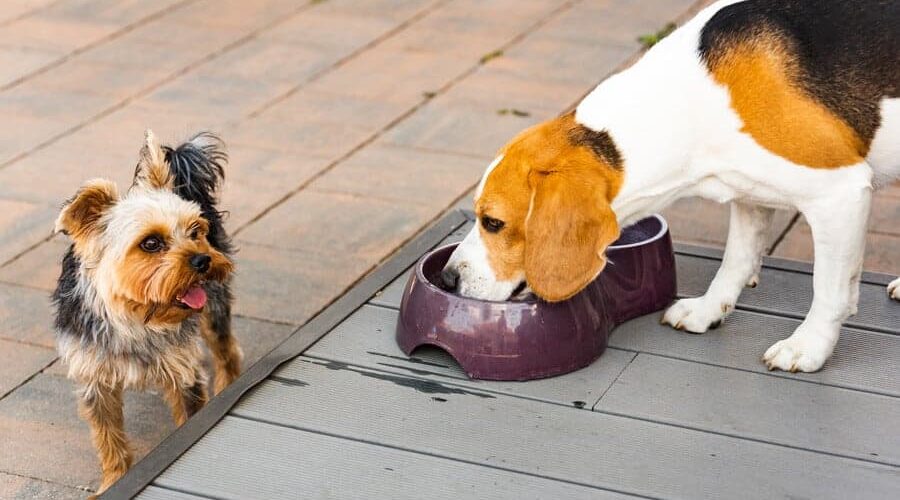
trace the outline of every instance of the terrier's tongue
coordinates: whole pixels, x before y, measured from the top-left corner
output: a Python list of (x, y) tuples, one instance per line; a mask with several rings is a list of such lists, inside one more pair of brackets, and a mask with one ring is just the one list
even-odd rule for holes
[(180, 299), (180, 301), (189, 307), (196, 310), (202, 309), (206, 303), (207, 299), (206, 291), (200, 286), (192, 286)]

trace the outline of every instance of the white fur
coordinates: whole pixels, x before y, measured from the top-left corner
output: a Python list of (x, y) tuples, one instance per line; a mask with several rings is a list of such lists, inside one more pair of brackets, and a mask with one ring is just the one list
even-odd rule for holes
[[(699, 196), (732, 205), (731, 225), (723, 264), (705, 295), (676, 302), (664, 315), (665, 323), (699, 333), (722, 320), (733, 308), (743, 286), (756, 284), (764, 245), (763, 233), (771, 220), (772, 208), (790, 207), (800, 210), (809, 222), (815, 242), (814, 300), (807, 317), (791, 337), (775, 344), (763, 356), (770, 369), (817, 371), (832, 353), (842, 321), (856, 310), (867, 220), (874, 177), (885, 183), (900, 174), (900, 101), (894, 99), (882, 101), (882, 125), (873, 141), (867, 161), (838, 169), (818, 169), (797, 165), (759, 146), (750, 135), (742, 132), (742, 120), (731, 108), (728, 90), (714, 81), (697, 51), (701, 29), (717, 11), (738, 0), (723, 0), (701, 11), (695, 18), (656, 45), (633, 67), (604, 81), (581, 102), (576, 111), (576, 121), (592, 129), (608, 131), (625, 159), (624, 184), (611, 205), (622, 227), (658, 211), (682, 197)], [(469, 263), (469, 272), (459, 280), (462, 287), (477, 297), (498, 298), (507, 287), (497, 287), (476, 227), (450, 261)], [(900, 299), (900, 279), (888, 289), (892, 296)], [(495, 162), (482, 179), (483, 184)]]
[(476, 224), (452, 254), (445, 267), (455, 269), (459, 274), (458, 287), (457, 291), (462, 295), (486, 300), (504, 300), (510, 297), (515, 289), (524, 281), (524, 275), (518, 276), (511, 280), (501, 280), (497, 278), (489, 262), (486, 247), (481, 238), (479, 224)]
[[(459, 271), (458, 292), (466, 296), (487, 300), (506, 300), (524, 279), (524, 274), (512, 280), (499, 280), (489, 262), (486, 248), (482, 240), (480, 232), (480, 222), (476, 224), (453, 253), (445, 267)], [(489, 176), (505, 156), (501, 154), (490, 163), (476, 188), (474, 197), (475, 201), (479, 199)]]

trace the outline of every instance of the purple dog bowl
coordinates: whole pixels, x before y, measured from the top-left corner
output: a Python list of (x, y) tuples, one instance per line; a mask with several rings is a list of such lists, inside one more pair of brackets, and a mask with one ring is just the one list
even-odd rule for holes
[(471, 378), (495, 380), (528, 380), (564, 374), (587, 366), (600, 356), (606, 347), (608, 335), (615, 326), (632, 318), (662, 309), (674, 300), (676, 289), (675, 263), (671, 240), (665, 220), (656, 214), (622, 230), (619, 240), (607, 249), (608, 262), (601, 275), (575, 296), (562, 302), (550, 303), (534, 298), (519, 301), (493, 302), (463, 297), (442, 289), (440, 273), (457, 245), (447, 245), (426, 254), (418, 263), (405, 288), (396, 333), (399, 346), (409, 356), (418, 346), (431, 345), (447, 351)]

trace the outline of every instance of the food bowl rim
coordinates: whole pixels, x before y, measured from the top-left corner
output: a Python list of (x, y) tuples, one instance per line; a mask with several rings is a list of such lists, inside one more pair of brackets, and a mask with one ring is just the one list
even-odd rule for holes
[[(508, 307), (518, 305), (530, 307), (543, 301), (537, 298), (518, 301), (506, 300), (487, 300), (461, 296), (445, 290), (432, 283), (424, 274), (423, 269), (426, 258), (420, 258), (415, 265), (415, 274), (417, 281), (424, 284), (431, 292), (437, 292), (443, 295), (452, 297), (458, 300), (475, 303), (492, 304), (502, 304)], [(645, 240), (639, 242), (623, 245), (610, 245), (606, 251), (613, 250), (626, 249), (649, 244), (654, 242), (665, 236), (668, 231), (668, 225), (665, 219), (659, 214), (654, 214), (634, 222), (636, 223), (649, 218), (656, 218), (660, 223), (660, 230), (653, 236)], [(440, 251), (450, 247), (458, 246), (461, 242), (456, 242), (442, 245), (427, 252), (425, 256), (430, 256)]]

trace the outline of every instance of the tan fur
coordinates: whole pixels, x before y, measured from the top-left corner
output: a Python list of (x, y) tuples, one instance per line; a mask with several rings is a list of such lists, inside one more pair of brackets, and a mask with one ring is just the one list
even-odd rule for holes
[(217, 335), (210, 326), (208, 316), (204, 314), (201, 324), (201, 330), (212, 356), (215, 372), (214, 395), (218, 394), (234, 381), (240, 374), (243, 357), (243, 352), (232, 335), (223, 338)]
[(97, 251), (93, 244), (93, 240), (102, 230), (102, 216), (118, 201), (118, 193), (116, 185), (111, 181), (103, 179), (95, 179), (85, 183), (77, 192), (75, 196), (65, 204), (56, 220), (54, 230), (69, 235), (76, 247), (76, 251), (89, 260)]
[(92, 441), (97, 452), (101, 467), (103, 478), (99, 491), (103, 491), (121, 477), (130, 468), (132, 461), (132, 455), (129, 449), (124, 428), (122, 386), (93, 385), (83, 391), (79, 407), (79, 411), (82, 417), (90, 426)]
[(476, 201), (476, 212), (479, 217), (487, 216), (505, 221), (504, 229), (495, 235), (480, 228), (482, 238), (487, 248), (490, 265), (499, 279), (504, 280), (524, 273), (529, 284), (538, 295), (549, 301), (563, 300), (580, 290), (603, 266), (602, 250), (618, 236), (618, 224), (608, 204), (620, 188), (623, 180), (621, 171), (602, 160), (587, 147), (572, 143), (572, 132), (577, 126), (571, 113), (528, 129), (512, 140), (501, 152), (503, 158), (486, 180), (481, 196)]
[[(152, 223), (142, 230), (114, 271), (117, 278), (114, 282), (119, 286), (108, 298), (120, 303), (121, 308), (143, 319), (147, 324), (162, 325), (180, 323), (192, 313), (176, 305), (176, 297), (197, 283), (200, 277), (189, 265), (189, 256), (196, 254), (206, 254), (211, 257), (210, 270), (204, 277), (211, 280), (221, 280), (232, 272), (233, 264), (228, 258), (209, 245), (206, 235), (207, 225), (204, 220), (192, 217), (178, 222), (176, 228), (182, 234), (175, 234), (170, 226), (164, 222)], [(140, 248), (140, 242), (150, 235), (160, 237), (169, 246), (165, 252), (147, 253)], [(190, 233), (197, 228), (197, 239), (190, 238)]]
[(858, 136), (854, 129), (824, 106), (803, 91), (797, 83), (799, 67), (786, 44), (775, 35), (761, 35), (728, 50), (714, 59), (711, 70), (715, 80), (729, 89), (732, 106), (744, 123), (743, 131), (752, 136), (756, 142), (766, 149), (794, 163), (815, 168), (833, 168), (856, 164), (863, 160), (868, 152), (869, 144)]
[(140, 158), (135, 172), (134, 185), (150, 189), (171, 189), (174, 181), (171, 175), (170, 169), (165, 160), (165, 155), (152, 131), (148, 129), (145, 133), (145, 143), (140, 152)]

